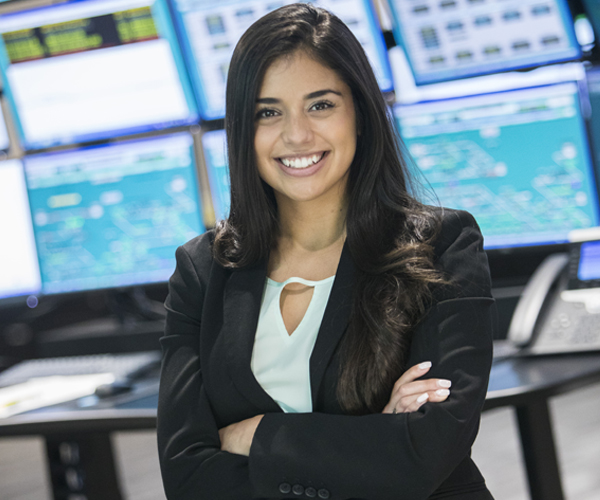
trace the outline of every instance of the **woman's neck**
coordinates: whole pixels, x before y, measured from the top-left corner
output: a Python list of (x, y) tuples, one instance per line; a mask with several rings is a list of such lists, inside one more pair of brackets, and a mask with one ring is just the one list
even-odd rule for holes
[(291, 276), (299, 276), (308, 279), (322, 279), (335, 274), (345, 239), (346, 235), (346, 205), (339, 203), (293, 202), (288, 200), (278, 205), (280, 228), (276, 246), (271, 253), (269, 264), (269, 275), (278, 281), (282, 281)]
[(346, 208), (344, 203), (332, 203), (326, 204), (315, 202), (295, 202), (287, 200), (283, 203), (278, 203), (279, 221), (279, 231), (278, 244), (309, 252), (323, 250), (345, 239), (345, 228)]

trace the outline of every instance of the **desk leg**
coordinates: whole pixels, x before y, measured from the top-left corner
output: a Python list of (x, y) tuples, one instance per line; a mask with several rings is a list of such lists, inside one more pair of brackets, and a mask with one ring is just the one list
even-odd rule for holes
[(520, 406), (516, 408), (521, 438), (522, 449), (527, 471), (531, 500), (564, 500), (559, 468), (548, 404), (547, 399), (539, 398), (524, 406)]
[(79, 500), (122, 500), (114, 460), (112, 447), (109, 433), (89, 434), (80, 434), (56, 435), (46, 437), (46, 447), (54, 500), (65, 500), (75, 498)]

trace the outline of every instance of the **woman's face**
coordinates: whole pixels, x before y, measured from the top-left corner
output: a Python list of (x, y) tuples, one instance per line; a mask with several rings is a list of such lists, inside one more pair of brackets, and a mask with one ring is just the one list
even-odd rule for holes
[(287, 199), (295, 201), (309, 201), (329, 198), (341, 201), (344, 197), (349, 168), (355, 154), (357, 136), (355, 111), (351, 90), (334, 71), (320, 64), (300, 50), (291, 56), (276, 60), (266, 72), (256, 105), (255, 150), (257, 166), (262, 179), (273, 188), (279, 203)]

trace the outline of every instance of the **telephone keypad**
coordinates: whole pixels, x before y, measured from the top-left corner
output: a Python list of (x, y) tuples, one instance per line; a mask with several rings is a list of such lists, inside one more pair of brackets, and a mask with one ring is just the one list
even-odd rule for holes
[(582, 303), (557, 300), (547, 317), (541, 322), (538, 336), (534, 349), (539, 352), (555, 352), (585, 349), (592, 347), (600, 348), (600, 314), (592, 314), (587, 311)]

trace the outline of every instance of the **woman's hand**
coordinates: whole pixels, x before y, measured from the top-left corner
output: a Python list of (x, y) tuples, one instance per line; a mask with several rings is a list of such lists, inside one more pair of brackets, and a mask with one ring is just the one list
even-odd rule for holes
[(221, 445), (221, 450), (236, 454), (249, 456), (250, 449), (256, 429), (261, 420), (264, 415), (257, 415), (257, 416), (232, 424), (219, 430)]
[(451, 384), (450, 380), (440, 379), (415, 380), (428, 372), (431, 367), (431, 362), (424, 362), (410, 368), (396, 381), (389, 402), (381, 413), (408, 413), (417, 411), (419, 407), (428, 401), (433, 402), (440, 402), (448, 399)]

